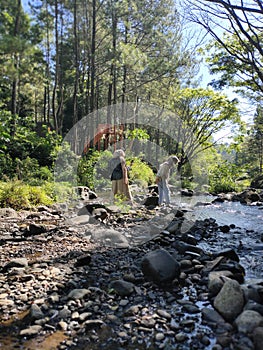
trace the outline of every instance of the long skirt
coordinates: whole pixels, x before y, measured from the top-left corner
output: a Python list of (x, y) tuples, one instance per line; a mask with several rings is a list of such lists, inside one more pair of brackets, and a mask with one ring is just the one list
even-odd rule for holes
[(130, 193), (129, 185), (124, 183), (123, 179), (119, 179), (121, 180), (112, 180), (112, 200), (114, 199), (115, 195), (123, 195), (125, 201), (126, 200), (132, 200), (131, 191)]

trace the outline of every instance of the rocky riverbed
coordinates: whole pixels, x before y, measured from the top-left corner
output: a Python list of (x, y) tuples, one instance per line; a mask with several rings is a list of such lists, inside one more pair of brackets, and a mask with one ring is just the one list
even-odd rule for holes
[[(105, 207), (95, 200), (74, 208), (69, 214), (63, 207), (40, 207), (33, 211), (17, 212), (11, 209), (0, 209), (0, 318), (0, 349), (36, 349), (40, 350), (63, 349), (93, 350), (102, 349), (112, 350), (173, 349), (184, 350), (218, 349), (263, 350), (263, 288), (262, 269), (258, 269), (254, 279), (246, 282), (246, 270), (241, 262), (244, 256), (249, 257), (251, 247), (240, 245), (242, 230), (233, 225), (220, 225), (212, 218), (197, 220), (190, 225), (187, 231), (182, 232), (181, 228), (186, 219), (186, 212), (173, 207), (151, 208), (139, 205), (134, 208)], [(260, 247), (262, 243), (261, 234), (254, 231), (254, 237)], [(230, 239), (233, 244), (224, 248), (223, 242)]]

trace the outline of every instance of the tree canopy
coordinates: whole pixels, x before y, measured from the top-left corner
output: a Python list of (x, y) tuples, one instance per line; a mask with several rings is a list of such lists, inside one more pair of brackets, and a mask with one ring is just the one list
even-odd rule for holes
[(190, 19), (204, 28), (214, 39), (207, 47), (210, 51), (208, 59), (212, 73), (219, 73), (219, 78), (213, 82), (213, 86), (219, 88), (227, 86), (235, 87), (245, 93), (250, 92), (249, 96), (255, 99), (261, 98), (263, 87), (263, 70), (262, 68), (263, 54), (262, 42), (263, 38), (263, 9), (262, 2), (257, 0), (251, 0), (247, 2), (231, 0), (230, 1), (220, 0), (203, 0), (199, 1), (191, 0), (185, 0), (189, 5), (189, 15)]

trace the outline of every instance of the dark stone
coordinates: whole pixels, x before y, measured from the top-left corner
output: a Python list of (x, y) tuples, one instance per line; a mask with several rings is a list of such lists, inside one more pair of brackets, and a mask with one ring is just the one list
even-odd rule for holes
[(230, 227), (227, 225), (222, 225), (224, 226), (219, 226), (219, 229), (222, 231), (220, 232), (227, 233), (230, 231)]
[(251, 310), (259, 312), (263, 317), (263, 305), (252, 300), (249, 300), (246, 304), (244, 308), (244, 310)]
[(181, 191), (181, 195), (184, 196), (190, 197), (193, 196), (194, 192), (193, 190), (187, 189), (182, 189)]
[(128, 296), (133, 293), (134, 289), (134, 284), (130, 282), (122, 280), (115, 280), (110, 283), (110, 288), (113, 288), (116, 292), (118, 294), (123, 297), (126, 296)]
[(76, 267), (86, 266), (90, 264), (91, 260), (91, 255), (89, 254), (87, 254), (78, 258), (75, 264)]
[(225, 199), (221, 197), (218, 197), (212, 201), (212, 205), (214, 203), (222, 203), (226, 200)]
[(174, 259), (166, 250), (162, 249), (158, 249), (147, 254), (143, 257), (141, 265), (143, 274), (150, 280), (158, 284), (170, 281), (174, 279), (179, 277), (180, 273), (180, 266), (179, 262)]
[(202, 254), (203, 252), (202, 248), (199, 247), (194, 245), (188, 244), (184, 242), (180, 241), (177, 241), (173, 243), (173, 247), (175, 247), (180, 254), (183, 254), (187, 252), (191, 252), (199, 254)]
[(206, 307), (205, 307), (200, 311), (202, 312), (202, 316), (204, 320), (211, 324), (224, 324), (225, 322), (224, 318), (214, 309)]
[(259, 189), (263, 189), (263, 175), (259, 175), (257, 176), (253, 179), (251, 183), (251, 187)]
[(147, 197), (144, 203), (144, 205), (148, 207), (149, 206), (154, 206), (154, 207), (158, 205), (158, 197), (156, 196), (150, 196), (148, 197)]
[(224, 250), (223, 250), (219, 252), (215, 255), (216, 257), (221, 256), (223, 256), (229, 259), (234, 261), (239, 262), (239, 257), (235, 251), (234, 249), (226, 249)]
[(224, 263), (222, 263), (213, 270), (218, 271), (220, 271), (227, 270), (232, 272), (234, 276), (234, 279), (241, 283), (244, 281), (245, 271), (245, 270), (238, 262), (234, 261), (228, 261)]
[(33, 223), (28, 226), (28, 228), (23, 232), (23, 236), (26, 237), (28, 237), (41, 234), (47, 232), (47, 230), (45, 226), (41, 225), (33, 224)]
[(185, 243), (189, 243), (188, 244), (196, 246), (197, 245), (197, 241), (195, 237), (187, 233), (185, 233), (182, 235), (182, 239)]
[(156, 185), (150, 185), (152, 186), (148, 186), (149, 193), (153, 193), (151, 194), (155, 193), (158, 194), (158, 186)]

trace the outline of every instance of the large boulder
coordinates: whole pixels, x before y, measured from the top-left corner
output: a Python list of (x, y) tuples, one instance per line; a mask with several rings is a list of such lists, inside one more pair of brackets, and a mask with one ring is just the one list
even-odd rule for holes
[(214, 308), (228, 321), (234, 321), (237, 316), (242, 312), (244, 304), (244, 299), (243, 292), (240, 285), (237, 281), (233, 280), (227, 280), (215, 298), (214, 303)]
[(245, 310), (239, 315), (235, 321), (235, 325), (236, 325), (239, 332), (242, 332), (247, 334), (253, 332), (255, 328), (263, 326), (263, 317), (257, 311), (251, 310)]
[(174, 279), (179, 277), (180, 273), (180, 263), (171, 256), (166, 250), (162, 249), (158, 249), (146, 254), (142, 260), (141, 267), (143, 272), (147, 279), (151, 280), (158, 284), (159, 284), (171, 281)]

